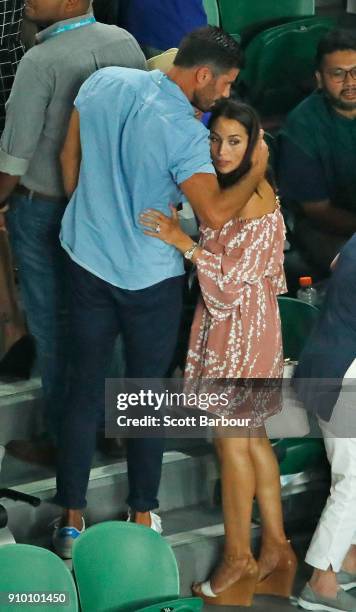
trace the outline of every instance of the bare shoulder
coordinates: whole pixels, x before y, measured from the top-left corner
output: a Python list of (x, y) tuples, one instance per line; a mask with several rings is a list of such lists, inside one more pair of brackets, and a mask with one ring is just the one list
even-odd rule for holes
[(257, 189), (245, 206), (240, 212), (239, 217), (244, 219), (255, 218), (259, 218), (274, 211), (278, 206), (276, 195), (273, 189), (266, 179), (263, 179)]

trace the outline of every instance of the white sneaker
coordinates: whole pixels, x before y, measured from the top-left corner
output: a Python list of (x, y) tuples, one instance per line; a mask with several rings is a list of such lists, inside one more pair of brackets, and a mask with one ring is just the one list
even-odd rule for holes
[(151, 523), (151, 529), (160, 534), (162, 534), (163, 529), (162, 526), (162, 522), (161, 518), (158, 514), (151, 512), (150, 511)]
[(85, 530), (85, 522), (82, 516), (82, 528), (83, 529), (79, 530), (73, 527), (69, 526), (60, 527), (61, 518), (56, 519), (54, 523), (54, 531), (52, 537), (52, 541), (55, 552), (63, 559), (72, 559), (72, 548), (75, 541)]
[[(153, 512), (150, 511), (151, 524), (150, 527), (151, 529), (159, 534), (162, 534), (163, 530), (161, 517), (157, 514)], [(132, 512), (129, 508), (128, 513), (127, 523), (128, 522), (133, 522), (132, 519)]]

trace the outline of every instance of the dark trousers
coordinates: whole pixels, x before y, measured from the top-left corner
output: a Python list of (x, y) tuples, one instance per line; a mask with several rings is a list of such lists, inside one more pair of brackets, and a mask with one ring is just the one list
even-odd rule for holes
[(7, 222), (12, 249), (18, 265), (21, 294), (29, 330), (36, 340), (36, 348), (45, 402), (45, 425), (54, 441), (57, 440), (59, 422), (62, 416), (64, 397), (68, 376), (67, 368), (68, 360), (68, 289), (66, 263), (66, 255), (60, 245), (59, 236), (60, 227), (65, 207), (64, 203), (57, 203), (15, 193), (10, 199), (10, 209), (7, 215)]
[[(127, 378), (160, 378), (166, 375), (175, 351), (182, 308), (183, 276), (171, 278), (145, 289), (134, 291), (117, 288), (95, 276), (73, 262), (69, 259), (70, 287), (70, 328), (71, 348), (69, 394), (60, 427), (57, 476), (57, 493), (54, 502), (63, 507), (74, 509), (84, 508), (86, 504), (85, 498), (96, 441), (96, 431), (104, 410), (105, 378), (111, 360), (115, 339), (120, 332), (124, 343)], [(157, 496), (160, 479), (164, 443), (162, 439), (146, 439), (129, 439), (127, 453), (129, 488), (128, 504), (133, 510), (145, 512), (158, 506)]]

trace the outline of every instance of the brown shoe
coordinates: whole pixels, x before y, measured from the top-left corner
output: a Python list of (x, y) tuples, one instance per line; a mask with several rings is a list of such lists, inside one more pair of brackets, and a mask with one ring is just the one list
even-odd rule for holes
[[(285, 543), (274, 549), (273, 548), (269, 554), (276, 557), (277, 561), (273, 569), (263, 576), (259, 581), (256, 587), (255, 593), (262, 595), (274, 595), (288, 598), (291, 596), (298, 563), (297, 558), (291, 546), (290, 541), (286, 541)], [(261, 570), (261, 556), (259, 562), (260, 572)]]
[(230, 556), (224, 556), (223, 560), (215, 571), (215, 575), (220, 572), (224, 574), (227, 581), (226, 585), (223, 590), (216, 593), (212, 590), (211, 579), (201, 583), (194, 583), (192, 587), (193, 594), (203, 599), (205, 603), (209, 605), (226, 606), (240, 606), (251, 607), (258, 577), (258, 568), (255, 559), (249, 555), (241, 558), (237, 558), (229, 555)]
[(55, 466), (56, 462), (56, 448), (51, 442), (37, 439), (32, 441), (24, 440), (13, 440), (8, 443), (5, 448), (7, 453), (20, 460), (27, 463), (34, 463), (47, 466)]

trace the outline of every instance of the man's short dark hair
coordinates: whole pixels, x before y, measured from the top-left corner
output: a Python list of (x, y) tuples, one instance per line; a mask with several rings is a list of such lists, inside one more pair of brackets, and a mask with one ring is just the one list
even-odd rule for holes
[(316, 59), (317, 68), (320, 69), (325, 55), (340, 51), (350, 51), (348, 50), (356, 51), (356, 31), (353, 29), (342, 29), (338, 28), (330, 31), (321, 38), (318, 45)]
[(210, 65), (216, 74), (226, 73), (232, 69), (243, 67), (243, 55), (240, 44), (222, 29), (214, 26), (206, 26), (195, 30), (186, 36), (183, 40), (180, 46), (175, 59), (174, 65), (184, 68), (190, 68), (201, 65)]

